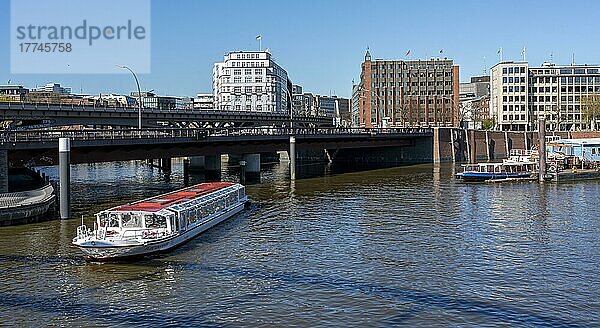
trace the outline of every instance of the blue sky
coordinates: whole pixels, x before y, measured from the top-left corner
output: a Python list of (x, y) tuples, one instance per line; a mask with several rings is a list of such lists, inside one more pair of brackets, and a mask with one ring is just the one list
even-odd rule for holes
[[(457, 1), (331, 0), (276, 1), (243, 0), (204, 1), (192, 0), (152, 0), (152, 31), (151, 74), (140, 74), (142, 89), (153, 89), (160, 94), (189, 95), (211, 90), (212, 64), (229, 51), (258, 49), (256, 35), (263, 35), (263, 48), (269, 48), (278, 63), (286, 69), (293, 82), (302, 85), (307, 92), (350, 96), (352, 79), (358, 80), (365, 49), (368, 44), (374, 58), (402, 58), (410, 48), (413, 58), (424, 58), (439, 54), (440, 49), (460, 66), (461, 81), (467, 81), (471, 75), (478, 75), (498, 61), (497, 50), (502, 46), (504, 60), (520, 60), (522, 46), (527, 47), (527, 60), (533, 65), (539, 65), (553, 54), (556, 64), (569, 64), (573, 52), (577, 63), (599, 64), (600, 49), (597, 34), (600, 23), (596, 18), (600, 8), (599, 1)], [(72, 87), (74, 92), (94, 93), (109, 92), (127, 93), (134, 89), (131, 78), (122, 74), (10, 74), (9, 31), (10, 1), (0, 0), (0, 70), (0, 85), (11, 79), (13, 83), (33, 87), (53, 81)]]

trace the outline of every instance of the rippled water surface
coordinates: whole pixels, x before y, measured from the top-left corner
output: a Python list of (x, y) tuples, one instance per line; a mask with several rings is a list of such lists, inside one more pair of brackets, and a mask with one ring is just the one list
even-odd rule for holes
[[(452, 166), (416, 166), (287, 181), (285, 164), (269, 166), (263, 174), (263, 184), (247, 187), (252, 203), (249, 209), (205, 233), (172, 253), (131, 263), (86, 263), (69, 243), (80, 220), (56, 221), (0, 229), (0, 323), (4, 325), (133, 326), (199, 325), (208, 326), (492, 326), (600, 326), (600, 183), (595, 181), (557, 185), (549, 184), (463, 185), (452, 180)], [(75, 166), (73, 173), (74, 215), (86, 215), (88, 224), (91, 214), (108, 206), (162, 193), (183, 186), (179, 165), (174, 165), (175, 172), (168, 176), (139, 162)], [(224, 179), (236, 181), (236, 171), (224, 168)], [(55, 177), (55, 167), (42, 170)]]

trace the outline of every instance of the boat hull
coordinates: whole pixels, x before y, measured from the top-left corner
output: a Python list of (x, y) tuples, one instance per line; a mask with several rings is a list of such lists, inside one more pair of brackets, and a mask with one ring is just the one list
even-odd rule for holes
[(464, 172), (459, 175), (459, 178), (466, 182), (484, 182), (488, 180), (505, 179), (522, 179), (531, 177), (531, 173), (527, 172), (517, 173), (498, 173), (476, 172)]
[(90, 241), (72, 244), (80, 249), (88, 260), (97, 261), (126, 260), (124, 259), (137, 258), (158, 253), (164, 253), (182, 245), (195, 237), (201, 233), (222, 222), (232, 216), (238, 213), (244, 208), (245, 202), (240, 203), (196, 226), (189, 229), (159, 240), (141, 241), (134, 240), (117, 244), (108, 242)]

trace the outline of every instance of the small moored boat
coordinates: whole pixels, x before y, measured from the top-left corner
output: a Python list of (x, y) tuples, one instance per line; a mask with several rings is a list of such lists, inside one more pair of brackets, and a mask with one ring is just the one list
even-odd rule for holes
[(84, 225), (77, 228), (77, 236), (73, 239), (72, 244), (80, 249), (88, 259), (97, 260), (111, 260), (135, 257), (166, 251), (178, 246), (224, 220), (241, 211), (248, 199), (243, 185), (223, 182), (204, 183), (125, 205), (114, 207), (96, 214), (93, 230)]
[(499, 163), (483, 163), (462, 165), (463, 169), (463, 172), (457, 173), (455, 176), (465, 182), (482, 182), (490, 180), (497, 180), (502, 179), (510, 181), (510, 180), (529, 179), (536, 173), (537, 167), (537, 163), (533, 162), (522, 162), (506, 161)]

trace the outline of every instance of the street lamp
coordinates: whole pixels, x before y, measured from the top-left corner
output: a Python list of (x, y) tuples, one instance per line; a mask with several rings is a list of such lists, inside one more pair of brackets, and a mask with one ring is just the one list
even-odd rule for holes
[[(292, 128), (293, 116), (293, 99), (292, 95), (290, 91), (287, 87), (287, 83), (285, 88), (288, 98), (289, 96), (290, 112), (290, 121), (289, 125), (291, 131)], [(279, 80), (275, 80), (271, 82), (279, 83), (283, 85), (283, 82)]]
[(138, 78), (137, 77), (133, 70), (127, 66), (123, 65), (115, 65), (120, 68), (128, 70), (133, 76), (135, 80), (137, 86), (138, 92), (138, 129), (142, 130), (142, 98), (141, 91)]

